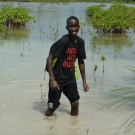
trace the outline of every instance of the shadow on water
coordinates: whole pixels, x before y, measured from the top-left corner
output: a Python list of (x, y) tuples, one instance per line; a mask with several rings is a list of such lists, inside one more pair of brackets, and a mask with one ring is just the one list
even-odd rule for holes
[[(46, 109), (48, 108), (47, 105), (47, 101), (43, 101), (39, 102), (34, 102), (34, 104), (33, 109), (34, 109), (42, 113), (43, 114), (44, 114)], [(70, 107), (66, 104), (61, 104), (57, 109), (56, 111), (69, 114), (70, 116), (70, 110), (69, 109), (71, 108), (67, 109), (66, 107)]]
[(39, 102), (34, 102), (34, 104), (33, 109), (34, 109), (42, 113), (43, 114), (44, 114), (46, 109), (47, 109), (47, 104), (46, 106), (47, 102), (46, 101), (43, 101)]

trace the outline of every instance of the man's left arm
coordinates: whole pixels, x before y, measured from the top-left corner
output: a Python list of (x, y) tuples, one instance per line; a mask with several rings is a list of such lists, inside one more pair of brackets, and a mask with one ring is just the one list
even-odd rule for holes
[(89, 87), (86, 82), (85, 68), (85, 64), (83, 59), (78, 59), (78, 62), (79, 68), (82, 78), (84, 90), (86, 93), (89, 89)]

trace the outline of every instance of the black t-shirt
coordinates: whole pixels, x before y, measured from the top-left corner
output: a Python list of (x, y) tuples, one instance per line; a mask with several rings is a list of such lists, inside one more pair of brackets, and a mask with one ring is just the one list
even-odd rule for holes
[(64, 35), (64, 36), (53, 44), (50, 50), (50, 53), (55, 56), (58, 57), (58, 60), (55, 65), (53, 69), (53, 73), (56, 81), (57, 81), (60, 86), (62, 86), (76, 82), (74, 71), (74, 67), (76, 59), (76, 58), (81, 59), (86, 59), (85, 47), (84, 40), (78, 36), (77, 37), (77, 41), (76, 43), (71, 40), (68, 35)]

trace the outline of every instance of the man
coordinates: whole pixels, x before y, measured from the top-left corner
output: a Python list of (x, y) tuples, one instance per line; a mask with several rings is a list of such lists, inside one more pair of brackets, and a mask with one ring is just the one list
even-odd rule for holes
[[(51, 116), (56, 109), (57, 109), (60, 104), (59, 99), (60, 101), (61, 93), (63, 92), (70, 102), (71, 106), (71, 115), (74, 116), (78, 115), (79, 99), (80, 97), (78, 92), (76, 80), (75, 75), (75, 68), (74, 70), (76, 58), (77, 60), (78, 58), (78, 63), (80, 71), (82, 78), (84, 90), (86, 93), (89, 89), (89, 88), (86, 82), (85, 71), (85, 67), (84, 60), (82, 59), (86, 59), (85, 49), (84, 40), (77, 36), (80, 27), (79, 24), (79, 19), (74, 16), (72, 16), (67, 19), (67, 24), (66, 28), (68, 32), (68, 34), (63, 36), (63, 37), (54, 43), (51, 48), (47, 60), (47, 67), (49, 75), (49, 85), (48, 104), (48, 108), (45, 113), (46, 116)], [(58, 58), (53, 68), (52, 63), (55, 58)]]

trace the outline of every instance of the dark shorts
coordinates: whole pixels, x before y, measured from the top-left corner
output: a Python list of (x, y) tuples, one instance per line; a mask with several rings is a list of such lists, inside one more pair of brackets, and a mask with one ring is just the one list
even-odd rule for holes
[(61, 86), (60, 89), (61, 90), (58, 90), (52, 91), (49, 86), (48, 101), (48, 107), (52, 109), (53, 109), (57, 108), (60, 104), (59, 100), (60, 100), (62, 92), (64, 93), (64, 94), (68, 99), (71, 103), (77, 100), (79, 100), (80, 97), (78, 91), (76, 82), (65, 86)]

